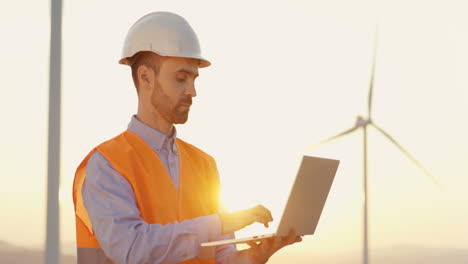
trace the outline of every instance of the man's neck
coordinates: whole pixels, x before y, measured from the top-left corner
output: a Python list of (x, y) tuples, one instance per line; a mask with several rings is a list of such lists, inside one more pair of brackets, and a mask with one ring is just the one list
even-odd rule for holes
[(167, 121), (161, 116), (156, 112), (147, 113), (139, 111), (137, 112), (136, 118), (140, 121), (149, 126), (165, 134), (169, 137), (173, 137), (172, 136), (174, 132), (174, 128), (173, 124)]

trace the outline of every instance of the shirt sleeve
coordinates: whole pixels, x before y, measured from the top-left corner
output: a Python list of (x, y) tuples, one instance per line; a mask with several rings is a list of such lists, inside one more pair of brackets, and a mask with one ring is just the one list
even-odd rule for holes
[[(216, 247), (216, 263), (219, 264), (251, 264), (250, 257), (249, 259), (247, 250), (237, 251), (235, 245), (224, 245)], [(232, 239), (235, 238), (234, 234), (232, 233), (230, 234), (221, 236), (221, 237), (216, 240)]]
[[(235, 244), (230, 244), (226, 245), (216, 246), (216, 264), (251, 264), (250, 257), (249, 259), (247, 250), (237, 251)], [(230, 233), (225, 235), (221, 235), (215, 240), (221, 240), (234, 239), (235, 237), (234, 233)], [(227, 212), (222, 206), (219, 212)]]
[[(221, 236), (221, 226), (219, 217), (215, 214), (166, 225), (154, 224), (148, 224), (140, 217), (140, 213), (137, 207), (132, 187), (125, 178), (116, 171), (112, 166), (99, 152), (95, 152), (88, 161), (86, 168), (86, 176), (82, 190), (83, 200), (92, 224), (94, 232), (100, 245), (107, 257), (116, 263), (151, 263), (172, 262), (176, 263), (195, 258), (198, 256), (201, 243), (209, 241)], [(219, 253), (223, 259), (228, 259), (228, 255), (233, 255), (232, 249), (220, 248)]]

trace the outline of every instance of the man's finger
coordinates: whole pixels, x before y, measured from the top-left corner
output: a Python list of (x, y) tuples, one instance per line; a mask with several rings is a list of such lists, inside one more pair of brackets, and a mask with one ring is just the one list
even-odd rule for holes
[(273, 242), (273, 251), (276, 252), (276, 251), (284, 246), (283, 243), (282, 238), (280, 237), (275, 237), (274, 241)]
[(266, 219), (270, 221), (272, 221), (273, 220), (270, 211), (264, 207), (260, 205), (256, 207), (255, 207), (253, 211), (253, 214), (260, 216), (261, 216)]
[(296, 230), (293, 228), (292, 227), (288, 235), (287, 239), (287, 243), (289, 244), (293, 244), (296, 240), (298, 236), (297, 237)]
[(260, 245), (263, 251), (265, 252), (269, 252), (272, 246), (275, 242), (276, 237), (270, 237), (272, 238), (268, 238), (261, 241)]
[(261, 223), (265, 225), (265, 227), (266, 227), (270, 226), (267, 224), (270, 222), (269, 217), (268, 217), (263, 214), (254, 213), (252, 216), (253, 217), (253, 221), (256, 222)]
[(268, 227), (268, 222), (266, 222), (264, 218), (257, 216), (253, 216), (254, 222), (256, 222), (261, 223), (265, 225), (265, 227)]
[(269, 210), (263, 206), (261, 205), (259, 205), (263, 214), (264, 214), (267, 219), (269, 219), (269, 221), (273, 221), (273, 218), (270, 210)]
[(254, 241), (248, 241), (247, 244), (252, 248), (254, 248), (258, 246), (258, 244)]
[(273, 221), (273, 218), (270, 211), (268, 209), (261, 205), (256, 205), (258, 206), (254, 207), (254, 211), (253, 209), (254, 214), (261, 216), (267, 220), (269, 222)]

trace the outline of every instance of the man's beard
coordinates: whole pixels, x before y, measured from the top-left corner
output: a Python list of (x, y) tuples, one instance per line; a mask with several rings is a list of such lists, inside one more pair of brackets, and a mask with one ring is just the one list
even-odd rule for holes
[(172, 124), (184, 124), (188, 120), (189, 108), (184, 109), (180, 109), (181, 106), (185, 108), (183, 105), (192, 105), (192, 99), (190, 96), (186, 96), (182, 97), (174, 104), (171, 103), (171, 99), (167, 96), (161, 88), (158, 82), (155, 86), (155, 91), (151, 99), (151, 102), (153, 106), (165, 120)]

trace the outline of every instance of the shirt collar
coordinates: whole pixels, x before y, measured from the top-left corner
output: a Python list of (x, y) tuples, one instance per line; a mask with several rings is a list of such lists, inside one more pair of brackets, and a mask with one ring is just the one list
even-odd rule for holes
[(162, 132), (149, 126), (137, 119), (135, 115), (133, 115), (131, 120), (128, 126), (128, 129), (137, 135), (141, 138), (156, 152), (160, 152), (162, 148), (166, 148), (175, 152), (176, 150), (175, 141), (177, 134), (177, 132), (174, 126), (173, 127), (174, 132), (170, 138)]

